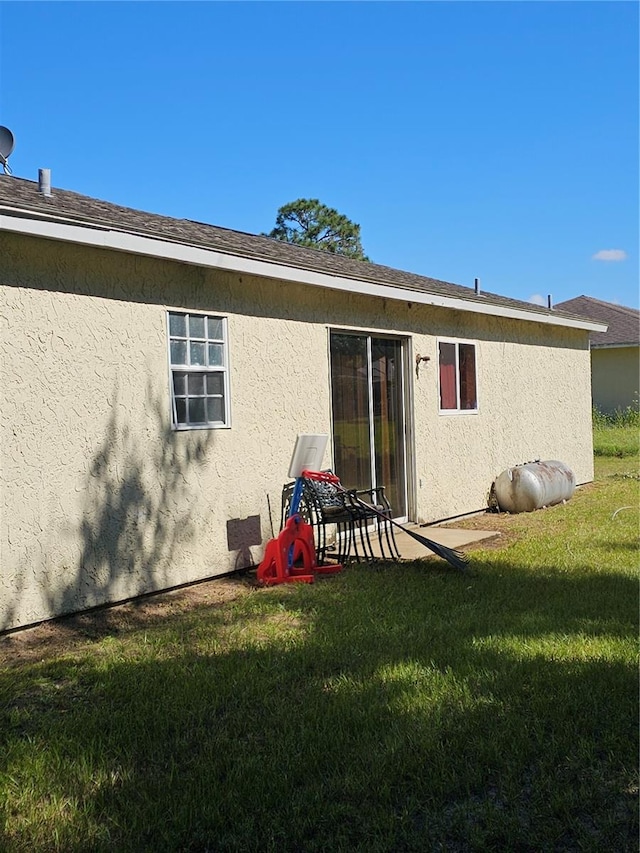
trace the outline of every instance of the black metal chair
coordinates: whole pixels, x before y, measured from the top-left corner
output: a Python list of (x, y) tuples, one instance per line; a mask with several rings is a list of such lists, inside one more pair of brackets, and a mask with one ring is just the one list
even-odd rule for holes
[[(325, 562), (332, 540), (326, 529), (335, 526), (335, 544), (330, 556), (338, 560), (355, 559), (376, 560), (370, 536), (371, 529), (377, 534), (381, 559), (392, 559), (400, 557), (391, 524), (386, 520), (392, 518), (392, 509), (383, 487), (361, 490), (344, 490), (339, 486), (329, 482), (305, 478), (299, 510), (302, 517), (313, 526), (318, 564)], [(282, 496), (282, 527), (288, 517), (295, 481), (284, 485)]]
[[(317, 561), (320, 565), (325, 562), (329, 549), (332, 544), (327, 528), (335, 524), (335, 544), (332, 549), (332, 557), (338, 560), (349, 558), (353, 541), (355, 517), (350, 505), (346, 503), (342, 495), (331, 495), (322, 490), (312, 488), (317, 484), (305, 479), (298, 511), (305, 521), (313, 526)], [(283, 528), (289, 513), (295, 482), (285, 484), (282, 494), (282, 514), (281, 529)]]
[(368, 553), (373, 559), (373, 552), (369, 535), (370, 526), (374, 526), (377, 535), (381, 559), (400, 559), (400, 553), (395, 539), (394, 528), (390, 521), (393, 517), (392, 507), (386, 495), (384, 485), (375, 488), (355, 490), (348, 492), (349, 499), (356, 507), (362, 515), (360, 527), (360, 535), (364, 531), (368, 548)]

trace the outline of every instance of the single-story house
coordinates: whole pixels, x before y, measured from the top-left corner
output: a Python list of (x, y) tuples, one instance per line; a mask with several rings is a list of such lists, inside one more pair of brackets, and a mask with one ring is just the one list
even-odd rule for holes
[(637, 408), (640, 390), (640, 311), (624, 306), (603, 301), (583, 295), (555, 305), (556, 309), (609, 325), (606, 332), (592, 332), (590, 336), (593, 404), (601, 411), (608, 414), (631, 407)]
[(471, 288), (202, 223), (141, 212), (15, 177), (0, 176), (1, 443), (0, 448), (0, 631), (213, 576), (259, 562), (266, 542), (279, 529), (280, 497), (297, 433), (329, 433), (330, 449), (325, 460), (349, 487), (385, 484), (397, 518), (424, 524), (485, 508), (493, 479), (507, 467), (534, 459), (560, 458), (574, 470), (578, 484), (593, 479), (589, 334), (605, 328), (600, 323)]

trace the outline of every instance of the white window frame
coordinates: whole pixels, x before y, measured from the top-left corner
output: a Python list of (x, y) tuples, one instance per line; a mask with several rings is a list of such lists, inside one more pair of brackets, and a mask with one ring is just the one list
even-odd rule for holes
[[(188, 311), (177, 309), (167, 309), (166, 314), (167, 348), (171, 409), (172, 430), (180, 431), (202, 429), (227, 429), (231, 427), (228, 339), (228, 328), (227, 317), (208, 312)], [(223, 420), (210, 420), (189, 422), (189, 408), (188, 399), (204, 398), (206, 414), (208, 399), (219, 399), (220, 395), (203, 390), (202, 394), (188, 394), (188, 387), (184, 395), (175, 393), (174, 374), (186, 374), (188, 384), (190, 375), (202, 374), (205, 378), (203, 383), (206, 390), (208, 375), (222, 375)], [(172, 342), (177, 343), (182, 342), (186, 343), (186, 363), (172, 362)], [(189, 317), (205, 318), (205, 336), (190, 335)], [(204, 344), (205, 364), (191, 364), (191, 343)], [(171, 334), (171, 316), (181, 316), (186, 318), (186, 335)], [(209, 364), (209, 344), (221, 346), (222, 364)], [(209, 327), (208, 318), (221, 323), (222, 337), (208, 337)], [(185, 399), (186, 422), (178, 422), (177, 399)]]
[[(438, 410), (440, 415), (451, 415), (458, 416), (477, 415), (480, 409), (478, 371), (478, 358), (479, 348), (476, 341), (466, 339), (436, 338), (437, 358), (438, 392)], [(451, 344), (455, 346), (455, 365), (456, 387), (456, 409), (443, 409), (441, 406), (441, 381), (440, 358), (440, 344)], [(475, 390), (476, 406), (474, 409), (464, 409), (460, 408), (460, 378), (459, 349), (460, 345), (469, 345), (474, 347)]]

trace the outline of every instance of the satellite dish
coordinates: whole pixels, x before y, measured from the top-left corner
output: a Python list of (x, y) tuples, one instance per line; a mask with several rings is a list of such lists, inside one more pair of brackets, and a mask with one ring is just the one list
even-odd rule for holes
[(3, 167), (4, 173), (10, 175), (11, 171), (8, 165), (7, 160), (14, 148), (15, 142), (12, 132), (7, 128), (3, 126), (0, 126), (0, 163)]

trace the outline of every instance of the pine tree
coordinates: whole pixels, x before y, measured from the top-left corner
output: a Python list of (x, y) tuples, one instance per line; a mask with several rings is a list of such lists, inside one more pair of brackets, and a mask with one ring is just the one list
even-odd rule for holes
[(316, 199), (298, 199), (279, 208), (275, 226), (266, 236), (297, 245), (315, 248), (346, 257), (366, 261), (370, 260), (364, 254), (360, 239), (360, 227), (334, 209), (328, 207)]

